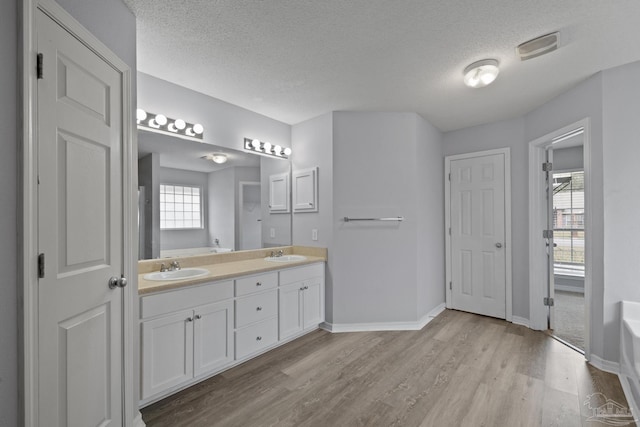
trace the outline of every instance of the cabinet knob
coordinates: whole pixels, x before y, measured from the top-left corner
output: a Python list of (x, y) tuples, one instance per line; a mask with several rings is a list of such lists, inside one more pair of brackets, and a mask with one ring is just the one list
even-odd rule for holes
[(189, 317), (185, 320), (188, 322), (192, 322), (193, 320), (193, 318), (191, 317)]
[(304, 287), (300, 287), (299, 290), (302, 291), (304, 290)]
[(260, 306), (259, 306), (255, 309), (258, 311), (262, 311), (262, 307)]
[(262, 286), (262, 283), (260, 282), (256, 282), (256, 286), (259, 286), (257, 287)]
[(262, 339), (262, 337), (261, 336), (257, 336), (256, 339), (256, 341), (261, 341)]
[(195, 318), (196, 320), (201, 319), (201, 315), (197, 314), (196, 313)]
[(306, 291), (308, 288), (308, 286), (305, 285), (304, 288)]

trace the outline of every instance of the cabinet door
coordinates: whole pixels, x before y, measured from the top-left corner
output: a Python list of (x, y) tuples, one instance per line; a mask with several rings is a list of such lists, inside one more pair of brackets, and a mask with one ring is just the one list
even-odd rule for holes
[(193, 310), (185, 310), (177, 313), (141, 323), (142, 345), (141, 350), (142, 368), (142, 399), (147, 398), (189, 380), (193, 377)]
[(287, 173), (272, 175), (269, 178), (269, 205), (270, 213), (287, 213), (290, 211), (289, 204), (289, 174)]
[(292, 193), (293, 201), (293, 208), (294, 212), (318, 212), (317, 199), (317, 173), (318, 167), (293, 172), (293, 189)]
[(324, 287), (321, 279), (314, 279), (305, 281), (304, 290), (302, 293), (303, 299), (303, 326), (305, 329), (312, 326), (316, 326), (324, 321)]
[(303, 330), (302, 305), (302, 283), (295, 283), (290, 285), (279, 287), (279, 339), (282, 340)]
[(233, 361), (233, 339), (233, 300), (217, 303), (196, 308), (194, 311), (194, 376), (198, 376), (205, 373), (210, 372), (227, 364)]

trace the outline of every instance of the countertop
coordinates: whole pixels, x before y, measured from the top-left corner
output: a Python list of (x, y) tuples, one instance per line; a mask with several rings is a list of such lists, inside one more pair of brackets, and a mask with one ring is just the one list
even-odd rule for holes
[[(278, 262), (266, 261), (264, 257), (249, 259), (243, 259), (235, 261), (230, 260), (223, 262), (219, 262), (197, 265), (190, 263), (184, 268), (195, 267), (207, 269), (210, 273), (208, 275), (190, 279), (186, 279), (171, 281), (150, 281), (144, 279), (145, 271), (138, 275), (138, 291), (139, 295), (144, 295), (204, 283), (238, 277), (242, 276), (283, 269), (326, 261), (326, 256), (317, 256), (304, 253), (306, 260), (283, 262)], [(305, 251), (297, 250), (292, 252), (300, 253)], [(182, 264), (184, 259), (179, 259)]]

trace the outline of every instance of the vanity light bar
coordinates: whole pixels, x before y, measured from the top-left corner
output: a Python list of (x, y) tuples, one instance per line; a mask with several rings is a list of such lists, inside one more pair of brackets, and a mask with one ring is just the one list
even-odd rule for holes
[(259, 139), (244, 138), (244, 149), (248, 151), (255, 152), (257, 153), (274, 157), (287, 159), (291, 155), (292, 151), (291, 148), (285, 147), (278, 145), (274, 145), (268, 142), (257, 140)]
[(204, 129), (202, 125), (189, 123), (181, 119), (175, 119), (169, 118), (162, 114), (154, 114), (141, 109), (137, 109), (136, 114), (137, 126), (140, 128), (157, 132), (165, 133), (203, 140)]

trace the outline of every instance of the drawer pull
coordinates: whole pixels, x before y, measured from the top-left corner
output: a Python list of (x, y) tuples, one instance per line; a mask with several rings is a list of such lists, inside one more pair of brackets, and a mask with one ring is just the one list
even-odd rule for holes
[(256, 282), (256, 286), (258, 287), (262, 286), (262, 283), (260, 282)]
[(195, 318), (196, 320), (201, 319), (202, 316), (198, 314), (194, 316), (196, 317)]
[(299, 290), (302, 291), (304, 290), (304, 287), (300, 287)]
[(255, 309), (258, 311), (262, 311), (262, 307), (260, 306), (259, 306)]
[(262, 337), (261, 336), (257, 336), (256, 339), (256, 341), (261, 341), (262, 339)]
[(307, 290), (308, 288), (308, 286), (304, 286), (304, 289)]
[(191, 317), (189, 317), (185, 320), (188, 322), (192, 322), (193, 320), (193, 318)]

